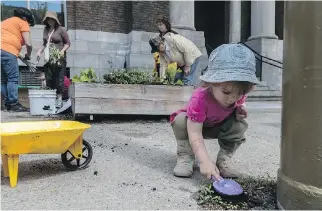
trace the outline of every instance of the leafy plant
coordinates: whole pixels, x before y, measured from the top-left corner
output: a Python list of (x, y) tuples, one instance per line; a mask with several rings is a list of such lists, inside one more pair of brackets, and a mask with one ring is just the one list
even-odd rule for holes
[(152, 75), (145, 71), (140, 69), (129, 70), (125, 69), (121, 69), (119, 70), (115, 70), (111, 72), (106, 74), (103, 76), (106, 83), (113, 84), (152, 84), (157, 82), (152, 76)]
[(80, 73), (80, 76), (76, 75), (72, 78), (72, 81), (75, 82), (87, 82), (89, 83), (96, 82), (97, 76), (93, 68), (86, 68), (88, 69), (83, 68)]
[(174, 84), (178, 85), (183, 86), (184, 84), (182, 80), (179, 80)]
[(174, 84), (175, 76), (177, 72), (177, 67), (176, 65), (174, 66), (168, 66), (167, 70), (166, 71), (166, 79), (168, 84)]
[(178, 63), (174, 62), (168, 65), (168, 69), (174, 69), (172, 68), (177, 69), (177, 64)]
[(64, 56), (60, 54), (60, 50), (58, 49), (54, 46), (50, 47), (49, 48), (49, 64), (54, 65), (61, 66), (62, 61), (63, 57)]
[(168, 67), (166, 71), (166, 78), (164, 79), (157, 77), (155, 73), (153, 70), (150, 74), (148, 71), (141, 69), (116, 69), (113, 71), (104, 75), (103, 78), (104, 76), (105, 83), (114, 84), (142, 84), (159, 85), (163, 84), (164, 85), (183, 85), (183, 81), (179, 80), (175, 83), (174, 82), (176, 73), (181, 70), (177, 70), (176, 64), (174, 62), (174, 65)]

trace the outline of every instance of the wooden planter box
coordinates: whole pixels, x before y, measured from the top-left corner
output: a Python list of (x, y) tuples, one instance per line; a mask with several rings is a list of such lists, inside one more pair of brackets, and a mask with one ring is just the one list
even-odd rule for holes
[(69, 94), (72, 101), (72, 109), (74, 116), (79, 115), (99, 115), (118, 114), (125, 115), (123, 114), (132, 115), (168, 115), (177, 110), (184, 107), (186, 103), (189, 99), (194, 87), (180, 86), (154, 85), (142, 85), (136, 84), (132, 85), (122, 84), (109, 84), (87, 83), (72, 83), (69, 89)]

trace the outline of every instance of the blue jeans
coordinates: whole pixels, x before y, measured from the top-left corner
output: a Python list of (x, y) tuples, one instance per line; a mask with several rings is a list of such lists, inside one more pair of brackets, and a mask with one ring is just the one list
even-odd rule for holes
[(183, 80), (184, 85), (193, 86), (194, 84), (196, 72), (197, 68), (198, 70), (198, 66), (200, 58), (201, 57), (196, 58), (195, 60), (191, 66), (190, 71), (187, 77), (186, 75)]
[(4, 101), (6, 105), (13, 105), (18, 103), (18, 92), (19, 72), (19, 67), (17, 57), (14, 55), (5, 51), (1, 50), (1, 93), (4, 98)]

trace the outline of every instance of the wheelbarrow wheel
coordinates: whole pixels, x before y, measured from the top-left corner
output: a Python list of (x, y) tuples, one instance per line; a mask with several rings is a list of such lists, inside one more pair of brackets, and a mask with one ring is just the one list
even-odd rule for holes
[(74, 157), (70, 151), (66, 151), (65, 153), (61, 154), (61, 157), (63, 165), (70, 170), (74, 171), (77, 170), (85, 169), (90, 162), (92, 158), (93, 154), (93, 150), (91, 146), (87, 141), (83, 140), (82, 154), (83, 154), (81, 158), (78, 158)]

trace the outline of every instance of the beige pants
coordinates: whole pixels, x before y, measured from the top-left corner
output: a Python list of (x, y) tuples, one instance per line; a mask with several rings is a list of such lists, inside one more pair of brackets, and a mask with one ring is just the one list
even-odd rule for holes
[[(245, 120), (237, 121), (235, 114), (232, 114), (231, 116), (220, 124), (213, 127), (204, 127), (202, 132), (204, 139), (218, 139), (221, 150), (224, 150), (228, 155), (232, 156), (239, 146), (246, 141), (244, 134), (249, 126)], [(192, 152), (190, 144), (188, 140), (187, 124), (187, 120), (186, 113), (182, 112), (182, 113), (178, 114), (175, 119), (173, 123), (171, 124), (176, 138), (178, 142), (182, 143), (178, 145), (177, 151), (178, 155), (181, 153), (186, 153), (191, 154)], [(187, 140), (183, 142), (183, 140)]]

